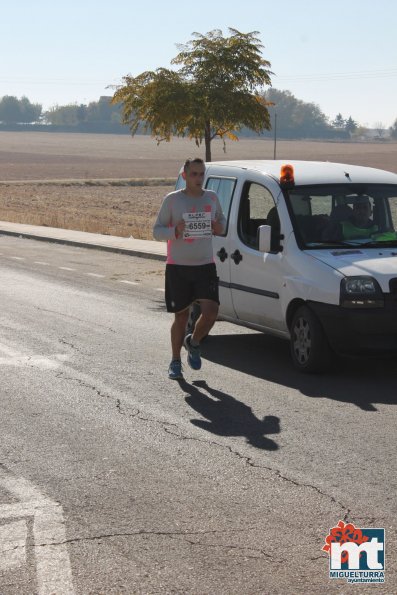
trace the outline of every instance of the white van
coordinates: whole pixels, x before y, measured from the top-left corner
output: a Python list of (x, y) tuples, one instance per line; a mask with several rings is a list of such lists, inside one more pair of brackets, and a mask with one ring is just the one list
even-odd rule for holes
[[(318, 372), (328, 367), (332, 351), (342, 354), (376, 354), (397, 352), (397, 198), (397, 174), (366, 167), (326, 162), (276, 161), (231, 161), (207, 163), (204, 186), (217, 193), (228, 223), (224, 236), (214, 237), (214, 256), (220, 280), (220, 318), (235, 323), (288, 339), (294, 365), (303, 372)], [(183, 187), (184, 182), (180, 174), (175, 188)]]

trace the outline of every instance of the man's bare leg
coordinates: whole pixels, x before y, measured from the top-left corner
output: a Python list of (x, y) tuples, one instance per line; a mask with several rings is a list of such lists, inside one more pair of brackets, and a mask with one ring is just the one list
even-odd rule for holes
[(217, 318), (219, 307), (215, 301), (203, 299), (199, 301), (201, 309), (201, 314), (196, 323), (194, 331), (192, 335), (192, 345), (198, 345), (203, 338), (208, 335), (215, 322)]
[(184, 339), (186, 332), (186, 325), (188, 320), (189, 314), (189, 308), (187, 308), (179, 312), (175, 313), (174, 321), (171, 327), (171, 335), (172, 355), (172, 359), (177, 360), (181, 359), (181, 351), (183, 344)]

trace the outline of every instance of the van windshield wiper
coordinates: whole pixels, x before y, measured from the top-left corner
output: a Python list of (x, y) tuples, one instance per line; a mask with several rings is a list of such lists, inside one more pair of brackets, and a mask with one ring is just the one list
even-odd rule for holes
[(340, 240), (336, 241), (330, 240), (331, 241), (323, 240), (317, 240), (319, 241), (305, 243), (307, 244), (305, 245), (310, 247), (315, 246), (321, 246), (325, 245), (336, 246), (342, 246), (355, 247), (360, 246), (363, 244), (361, 243), (348, 240)]
[(379, 240), (373, 239), (375, 240), (370, 240), (359, 244), (363, 247), (368, 247), (372, 246), (381, 247), (393, 247), (397, 246), (397, 239), (391, 240)]

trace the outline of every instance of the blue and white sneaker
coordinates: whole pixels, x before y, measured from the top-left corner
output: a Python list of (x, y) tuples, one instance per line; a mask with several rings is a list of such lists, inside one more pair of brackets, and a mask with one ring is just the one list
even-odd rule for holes
[(181, 360), (172, 360), (169, 366), (168, 371), (168, 375), (169, 379), (177, 380), (179, 379), (183, 379), (182, 369), (182, 365)]
[(184, 346), (188, 352), (187, 361), (189, 366), (194, 370), (201, 370), (201, 354), (199, 346), (192, 346), (191, 341), (192, 334), (188, 334), (184, 340)]

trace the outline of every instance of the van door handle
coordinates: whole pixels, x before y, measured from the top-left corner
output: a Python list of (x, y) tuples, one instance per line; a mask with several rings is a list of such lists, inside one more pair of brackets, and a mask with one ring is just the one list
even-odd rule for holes
[(224, 262), (228, 256), (228, 255), (224, 247), (223, 247), (216, 253), (219, 258), (221, 262)]
[(231, 255), (231, 257), (234, 261), (237, 266), (241, 261), (243, 258), (239, 250), (237, 248)]

